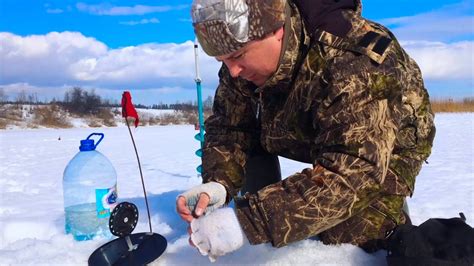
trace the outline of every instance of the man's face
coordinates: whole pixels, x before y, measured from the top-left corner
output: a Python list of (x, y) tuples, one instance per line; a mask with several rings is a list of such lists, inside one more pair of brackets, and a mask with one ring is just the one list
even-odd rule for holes
[(230, 54), (215, 57), (217, 60), (223, 62), (229, 70), (232, 77), (240, 77), (253, 83), (258, 86), (262, 86), (273, 74), (277, 69), (282, 48), (283, 28), (282, 27), (263, 39), (250, 42), (240, 49)]

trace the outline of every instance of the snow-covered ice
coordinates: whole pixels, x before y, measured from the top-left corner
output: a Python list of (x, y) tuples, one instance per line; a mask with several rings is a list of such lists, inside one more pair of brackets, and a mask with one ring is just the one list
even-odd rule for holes
[[(137, 205), (141, 214), (138, 226), (134, 232), (144, 232), (148, 230), (147, 218), (137, 163), (128, 131), (125, 127), (109, 128), (38, 129), (30, 130), (17, 129), (0, 131), (0, 265), (85, 265), (90, 254), (107, 240), (102, 239), (80, 242), (74, 241), (71, 235), (65, 235), (62, 187), (62, 174), (67, 163), (78, 151), (79, 141), (93, 132), (103, 132), (106, 136), (97, 149), (111, 160), (117, 170), (119, 201), (130, 201)], [(200, 182), (195, 169), (200, 159), (193, 154), (200, 144), (193, 138), (196, 133), (193, 126), (155, 126), (133, 129), (141, 160), (151, 208), (153, 230), (165, 236), (169, 241), (167, 251), (151, 265), (210, 265), (209, 260), (189, 245), (186, 230), (187, 224), (179, 219), (174, 209), (175, 196)], [(474, 184), (473, 153), (474, 113), (466, 114), (437, 114), (436, 119), (437, 132), (433, 152), (418, 177), (414, 197), (408, 200), (413, 223), (418, 224), (432, 217), (453, 218), (463, 211), (470, 225), (474, 225)], [(305, 240), (277, 249), (268, 244), (253, 246), (247, 245), (232, 254), (219, 258), (216, 264), (333, 265), (385, 265), (385, 251), (369, 254), (352, 245), (326, 246), (316, 240)], [(287, 176), (308, 166), (281, 158), (282, 174)]]

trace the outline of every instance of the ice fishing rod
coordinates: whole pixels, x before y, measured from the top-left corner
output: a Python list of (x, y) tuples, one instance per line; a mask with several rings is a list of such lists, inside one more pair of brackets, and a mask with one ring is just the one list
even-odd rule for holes
[[(199, 141), (200, 141), (200, 149), (198, 149), (195, 153), (198, 157), (202, 158), (202, 153), (202, 149), (204, 145), (204, 137), (205, 133), (204, 128), (204, 121), (203, 110), (202, 95), (201, 80), (199, 72), (198, 53), (198, 42), (196, 38), (194, 45), (195, 65), (195, 70), (196, 74), (195, 78), (197, 93), (198, 110), (199, 122), (199, 133), (195, 135), (195, 139)], [(202, 172), (202, 159), (201, 160), (201, 165), (199, 165), (196, 169), (199, 174), (203, 173)]]
[[(122, 102), (122, 110), (123, 114), (122, 114), (125, 119), (126, 124), (132, 141), (137, 160), (141, 179), (142, 187), (143, 189), (146, 206), (148, 216), (148, 220), (150, 233), (154, 233), (152, 231), (151, 219), (149, 207), (146, 190), (140, 161), (136, 145), (127, 117), (130, 116), (135, 118), (135, 126), (139, 125), (138, 124), (138, 115), (135, 110), (131, 101), (131, 97), (129, 92), (125, 92), (123, 93)], [(131, 114), (127, 113), (129, 112), (133, 113)]]
[(139, 215), (138, 210), (135, 204), (128, 202), (122, 202), (117, 205), (110, 214), (109, 223), (109, 229), (112, 235), (117, 236), (118, 238), (106, 243), (98, 248), (89, 256), (88, 263), (89, 266), (132, 265), (147, 265), (161, 256), (167, 248), (167, 241), (165, 237), (152, 231), (150, 212), (148, 202), (141, 165), (135, 141), (128, 121), (128, 117), (135, 117), (135, 127), (137, 127), (139, 122), (138, 115), (132, 103), (130, 92), (124, 91), (122, 98), (122, 115), (125, 119), (126, 124), (132, 141), (138, 163), (147, 211), (150, 232), (142, 233), (132, 233), (138, 222)]

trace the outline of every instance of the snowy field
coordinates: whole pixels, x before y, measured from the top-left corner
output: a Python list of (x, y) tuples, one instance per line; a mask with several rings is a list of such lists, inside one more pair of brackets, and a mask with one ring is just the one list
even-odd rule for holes
[[(62, 174), (67, 163), (78, 151), (79, 142), (93, 132), (103, 132), (106, 136), (97, 149), (108, 157), (117, 170), (119, 201), (130, 201), (138, 205), (141, 216), (135, 233), (148, 231), (145, 205), (136, 161), (131, 141), (126, 127), (93, 129), (89, 128), (18, 130), (0, 130), (0, 265), (86, 265), (89, 255), (107, 240), (102, 239), (80, 242), (74, 241), (71, 235), (64, 235), (64, 220), (62, 186)], [(201, 182), (194, 171), (200, 160), (193, 154), (200, 144), (193, 137), (196, 133), (193, 126), (158, 126), (154, 127), (141, 127), (133, 131), (140, 155), (151, 208), (153, 230), (168, 238), (168, 248), (162, 257), (151, 265), (210, 265), (210, 261), (188, 245), (187, 224), (179, 219), (174, 210), (177, 194)], [(413, 224), (418, 224), (432, 217), (448, 218), (458, 216), (458, 212), (464, 212), (470, 226), (474, 225), (474, 168), (473, 153), (474, 114), (437, 114), (436, 119), (437, 132), (433, 152), (418, 177), (414, 197), (408, 201)], [(221, 258), (213, 265), (228, 264), (314, 265), (385, 265), (385, 252), (381, 251), (369, 255), (353, 245), (326, 246), (315, 240), (304, 240), (279, 249), (274, 248), (269, 244), (254, 246), (248, 245), (233, 253)], [(307, 166), (292, 161), (281, 159), (282, 173), (287, 176)]]

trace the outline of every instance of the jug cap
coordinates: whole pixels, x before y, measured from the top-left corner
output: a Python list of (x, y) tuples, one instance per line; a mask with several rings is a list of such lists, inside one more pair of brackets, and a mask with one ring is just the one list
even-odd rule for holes
[[(85, 140), (81, 140), (80, 143), (80, 148), (79, 146), (80, 151), (91, 151), (95, 150), (98, 145), (102, 140), (104, 138), (104, 134), (102, 133), (91, 133)], [(93, 139), (89, 139), (94, 135), (96, 135), (101, 136), (98, 142), (94, 145), (94, 141)]]

